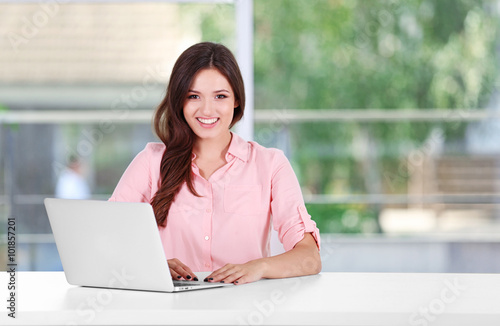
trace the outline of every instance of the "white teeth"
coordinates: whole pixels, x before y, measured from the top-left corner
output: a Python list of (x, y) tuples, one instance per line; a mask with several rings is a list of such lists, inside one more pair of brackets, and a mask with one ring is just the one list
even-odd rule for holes
[(207, 119), (197, 118), (197, 120), (204, 124), (213, 124), (218, 121), (218, 118)]

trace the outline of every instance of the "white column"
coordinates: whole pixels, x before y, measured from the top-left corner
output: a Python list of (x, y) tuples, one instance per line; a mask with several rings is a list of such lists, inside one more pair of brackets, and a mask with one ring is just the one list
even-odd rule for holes
[(247, 140), (253, 140), (254, 136), (254, 95), (253, 42), (253, 0), (235, 0), (237, 39), (237, 49), (236, 56), (243, 76), (246, 92), (246, 102), (244, 116), (242, 120), (235, 126), (237, 134)]

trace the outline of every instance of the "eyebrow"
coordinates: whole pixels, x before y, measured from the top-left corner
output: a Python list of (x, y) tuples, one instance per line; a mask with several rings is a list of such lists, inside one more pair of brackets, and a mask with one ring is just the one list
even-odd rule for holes
[[(224, 92), (231, 93), (228, 90), (224, 89), (219, 89), (221, 90), (217, 90), (212, 93), (217, 93)], [(188, 92), (195, 93), (200, 93), (199, 91), (190, 89), (189, 88)]]

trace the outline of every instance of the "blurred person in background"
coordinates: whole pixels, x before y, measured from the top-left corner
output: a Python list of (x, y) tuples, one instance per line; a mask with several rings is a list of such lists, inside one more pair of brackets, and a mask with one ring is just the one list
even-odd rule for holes
[[(154, 129), (162, 143), (149, 143), (134, 159), (124, 173), (111, 197), (110, 201), (147, 202), (153, 206), (161, 238), (172, 276), (177, 279), (198, 280), (193, 271), (212, 271), (205, 281), (243, 284), (265, 278), (281, 278), (315, 274), (321, 271), (319, 231), (306, 210), (299, 184), (290, 164), (281, 150), (264, 148), (255, 142), (247, 142), (229, 129), (242, 118), (245, 105), (244, 84), (238, 65), (231, 51), (221, 44), (205, 42), (196, 44), (184, 51), (174, 65), (165, 97), (157, 109), (154, 118)], [(286, 253), (270, 257), (269, 242), (271, 226), (277, 231)]]
[(59, 198), (76, 199), (86, 199), (90, 198), (91, 194), (89, 186), (84, 176), (82, 162), (75, 156), (70, 156), (67, 168), (63, 171), (61, 173), (58, 179), (55, 190), (55, 196)]

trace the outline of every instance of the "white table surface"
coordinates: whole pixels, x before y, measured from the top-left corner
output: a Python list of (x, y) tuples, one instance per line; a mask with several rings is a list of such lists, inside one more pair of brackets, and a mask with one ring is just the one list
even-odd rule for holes
[[(313, 276), (274, 280), (265, 280), (245, 285), (177, 293), (167, 293), (80, 287), (68, 285), (62, 272), (17, 272), (17, 284), (16, 319), (9, 318), (6, 306), (8, 274), (2, 271), (0, 279), (3, 306), (0, 321), (2, 325), (315, 325), (401, 325), (500, 326), (500, 275), (492, 274), (334, 273), (323, 273)], [(202, 277), (207, 274), (197, 273)]]

